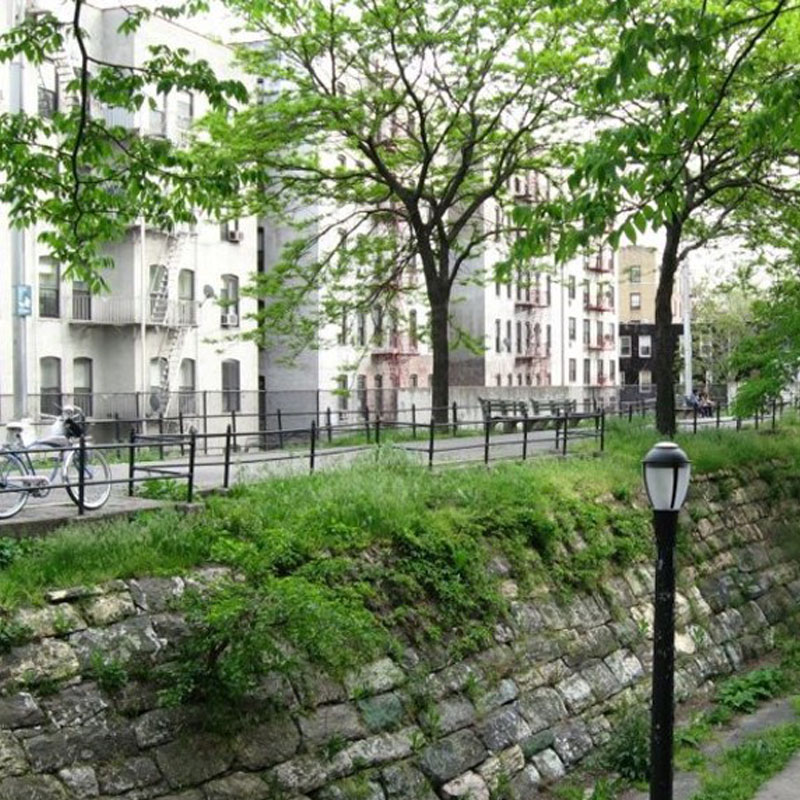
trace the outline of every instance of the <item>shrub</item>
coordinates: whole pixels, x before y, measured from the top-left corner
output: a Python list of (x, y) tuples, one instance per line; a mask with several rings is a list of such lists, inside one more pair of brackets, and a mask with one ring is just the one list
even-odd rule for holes
[(777, 695), (785, 685), (786, 677), (783, 671), (779, 668), (763, 668), (731, 679), (721, 684), (716, 693), (715, 700), (720, 706), (737, 713), (749, 713), (756, 709), (761, 702)]
[(599, 760), (603, 768), (633, 782), (648, 781), (650, 773), (650, 719), (645, 710), (629, 706), (619, 711), (614, 721), (614, 735), (602, 752)]

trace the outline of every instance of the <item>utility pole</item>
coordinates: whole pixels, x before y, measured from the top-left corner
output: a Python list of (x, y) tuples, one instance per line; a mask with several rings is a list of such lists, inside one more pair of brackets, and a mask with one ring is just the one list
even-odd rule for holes
[(691, 304), (691, 279), (688, 258), (683, 263), (681, 270), (681, 286), (683, 325), (684, 357), (684, 396), (690, 396), (692, 392), (693, 376), (691, 318), (692, 313)]
[[(14, 415), (17, 420), (28, 415), (27, 357), (27, 318), (32, 310), (31, 306), (32, 300), (31, 287), (26, 282), (25, 230), (13, 226), (10, 231), (11, 239), (12, 269), (11, 274), (13, 306), (12, 313), (12, 337), (13, 341), (12, 358), (13, 370)], [(24, 58), (20, 54), (10, 66), (10, 80), (9, 105), (11, 113), (21, 113), (24, 109)], [(23, 22), (25, 13), (25, 0), (15, 0), (11, 10), (11, 25), (15, 26)]]

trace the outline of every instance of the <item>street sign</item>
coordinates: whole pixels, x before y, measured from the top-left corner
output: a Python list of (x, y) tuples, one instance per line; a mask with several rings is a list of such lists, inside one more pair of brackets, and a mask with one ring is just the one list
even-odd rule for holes
[(15, 316), (22, 317), (30, 316), (32, 313), (32, 289), (30, 285), (15, 285)]

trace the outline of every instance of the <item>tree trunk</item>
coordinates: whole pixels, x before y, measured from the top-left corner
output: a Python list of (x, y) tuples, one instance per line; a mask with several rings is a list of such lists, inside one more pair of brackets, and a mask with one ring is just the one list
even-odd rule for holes
[(656, 427), (661, 434), (672, 436), (676, 431), (674, 365), (676, 340), (672, 332), (672, 299), (675, 275), (678, 265), (678, 252), (681, 238), (683, 223), (679, 218), (673, 217), (666, 227), (666, 242), (662, 258), (660, 275), (656, 297), (655, 318), (655, 332), (653, 368), (656, 385)]
[(432, 402), (434, 420), (438, 423), (447, 423), (449, 410), (449, 298), (445, 292), (430, 297), (431, 311), (430, 323), (431, 327), (431, 339), (433, 355)]

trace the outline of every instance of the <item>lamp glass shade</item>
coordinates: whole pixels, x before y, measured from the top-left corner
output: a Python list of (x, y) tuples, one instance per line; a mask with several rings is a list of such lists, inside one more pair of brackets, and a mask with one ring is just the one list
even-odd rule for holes
[(688, 490), (691, 471), (691, 464), (687, 456), (675, 443), (663, 442), (656, 445), (646, 456), (643, 461), (644, 481), (650, 503), (655, 511), (678, 511), (684, 503)]

